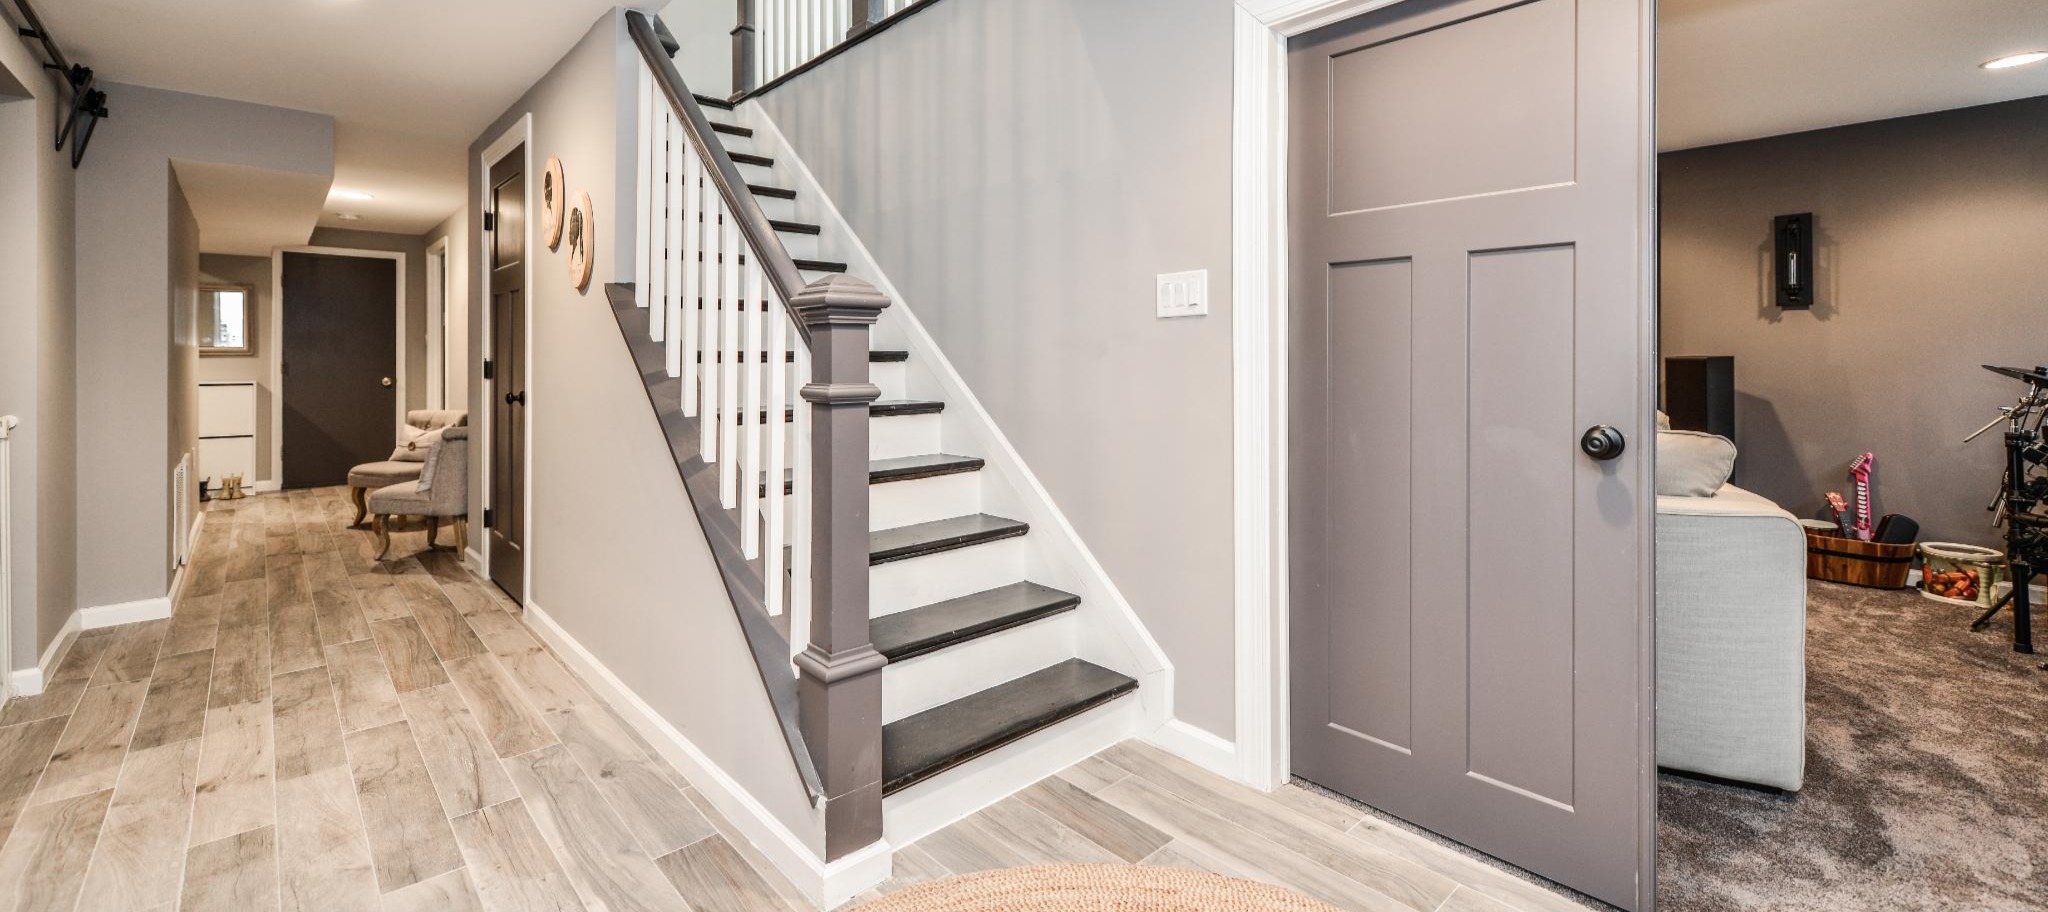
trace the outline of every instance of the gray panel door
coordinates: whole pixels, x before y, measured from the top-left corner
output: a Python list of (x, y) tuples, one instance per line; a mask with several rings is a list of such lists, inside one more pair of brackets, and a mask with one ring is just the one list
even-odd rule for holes
[[(1654, 806), (1647, 660), (1652, 544), (1651, 305), (1645, 288), (1652, 236), (1647, 0), (1412, 0), (1297, 38), (1290, 47), (1292, 707), (1293, 765), (1298, 774), (1510, 862), (1631, 910), (1651, 906)], [(1629, 442), (1621, 457), (1602, 462), (1581, 451), (1581, 435), (1593, 425), (1613, 425)]]

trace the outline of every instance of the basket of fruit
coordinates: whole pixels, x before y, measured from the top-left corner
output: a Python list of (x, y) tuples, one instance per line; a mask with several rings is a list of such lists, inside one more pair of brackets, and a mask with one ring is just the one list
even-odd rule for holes
[(1952, 604), (1988, 607), (1994, 601), (1994, 590), (2004, 577), (2005, 555), (1997, 550), (1958, 543), (1929, 542), (1919, 545), (1923, 564), (1921, 591), (1923, 597)]

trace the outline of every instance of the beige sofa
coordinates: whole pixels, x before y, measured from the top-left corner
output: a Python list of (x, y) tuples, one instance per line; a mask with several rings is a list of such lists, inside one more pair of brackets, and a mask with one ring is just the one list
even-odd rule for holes
[(1795, 518), (1769, 499), (1727, 484), (1711, 497), (1658, 497), (1656, 629), (1657, 757), (1660, 767), (1795, 791), (1803, 782), (1806, 587), (1804, 532)]

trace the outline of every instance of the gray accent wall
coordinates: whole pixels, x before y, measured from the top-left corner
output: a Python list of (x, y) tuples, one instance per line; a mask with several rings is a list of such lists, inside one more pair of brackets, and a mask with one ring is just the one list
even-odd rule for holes
[(669, 28), (682, 47), (674, 58), (678, 71), (693, 92), (714, 97), (727, 97), (732, 91), (732, 33), (737, 21), (737, 3), (733, 0), (674, 0), (658, 11), (658, 16)]
[[(588, 291), (578, 292), (569, 283), (566, 250), (531, 249), (529, 400), (531, 489), (527, 550), (531, 557), (530, 604), (558, 625), (789, 828), (822, 850), (822, 828), (791, 762), (774, 714), (636, 368), (605, 297), (605, 283), (631, 280), (634, 252), (630, 238), (635, 82), (639, 62), (619, 10), (608, 13), (524, 96), (483, 132), (470, 149), (469, 211), (482, 212), (483, 152), (529, 113), (533, 119), (532, 161), (537, 169), (552, 155), (562, 158), (568, 191), (589, 191), (596, 211), (598, 260)], [(481, 418), (490, 389), (479, 372), (487, 333), (483, 234), (472, 230), (465, 239), (470, 335), (470, 409)], [(481, 463), (490, 449), (489, 437), (479, 437), (471, 492), (472, 516), (483, 506)], [(488, 538), (480, 527), (472, 538), (479, 548)]]
[(13, 493), (11, 589), (13, 617), (0, 619), (11, 626), (11, 654), (0, 657), (6, 671), (31, 668), (77, 607), (77, 391), (75, 340), (78, 327), (74, 289), (74, 204), (76, 187), (67, 152), (53, 150), (49, 132), (62, 107), (61, 94), (22, 42), (0, 39), (0, 209), (10, 216), (0, 220), (0, 413), (18, 416), (23, 422), (13, 433), (12, 474)]
[[(78, 606), (104, 606), (162, 597), (170, 585), (169, 479), (176, 457), (193, 448), (187, 418), (179, 418), (190, 391), (189, 341), (196, 336), (189, 310), (175, 311), (166, 297), (174, 278), (172, 231), (173, 171), (179, 161), (199, 161), (330, 177), (333, 169), (333, 120), (328, 116), (136, 86), (107, 86), (121, 113), (100, 125), (77, 179), (76, 232), (78, 555)], [(196, 275), (197, 245), (189, 249)]]
[[(1848, 492), (1847, 465), (1865, 450), (1876, 453), (1875, 510), (1911, 515), (1922, 523), (1923, 538), (1999, 546), (1987, 512), (2002, 473), (2003, 446), (1996, 431), (1967, 446), (1960, 441), (2014, 401), (2023, 386), (1980, 370), (1979, 364), (2048, 365), (2048, 96), (2011, 102), (1671, 153), (1662, 156), (1662, 344), (1666, 355), (1735, 355), (1738, 461), (1734, 480), (1803, 517), (1816, 515), (1828, 490)], [(1782, 311), (1770, 303), (1772, 216), (1810, 211), (1816, 215), (1818, 305), (1809, 311)]]
[[(959, 0), (937, 4), (761, 98), (763, 106), (1140, 616), (1176, 667), (1176, 716), (1229, 740), (1234, 730), (1231, 406), (1231, 120), (1233, 4), (1226, 0)], [(1208, 269), (1210, 316), (1161, 321), (1153, 315), (1156, 273)]]

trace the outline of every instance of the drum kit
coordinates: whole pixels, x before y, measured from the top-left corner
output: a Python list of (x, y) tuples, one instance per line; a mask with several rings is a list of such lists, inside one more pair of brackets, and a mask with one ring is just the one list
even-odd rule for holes
[(2014, 651), (2033, 654), (2030, 584), (2036, 576), (2048, 570), (2048, 461), (2048, 440), (2044, 440), (2043, 423), (2048, 417), (2048, 366), (2029, 369), (1984, 365), (1987, 371), (2023, 382), (2027, 388), (2014, 406), (2002, 407), (2000, 416), (1963, 440), (1967, 444), (2005, 423), (2006, 470), (1998, 495), (1988, 509), (1997, 516), (1993, 524), (2005, 527), (2012, 589), (1971, 625), (1973, 630), (1983, 630), (1997, 613), (2010, 605), (2014, 614)]

